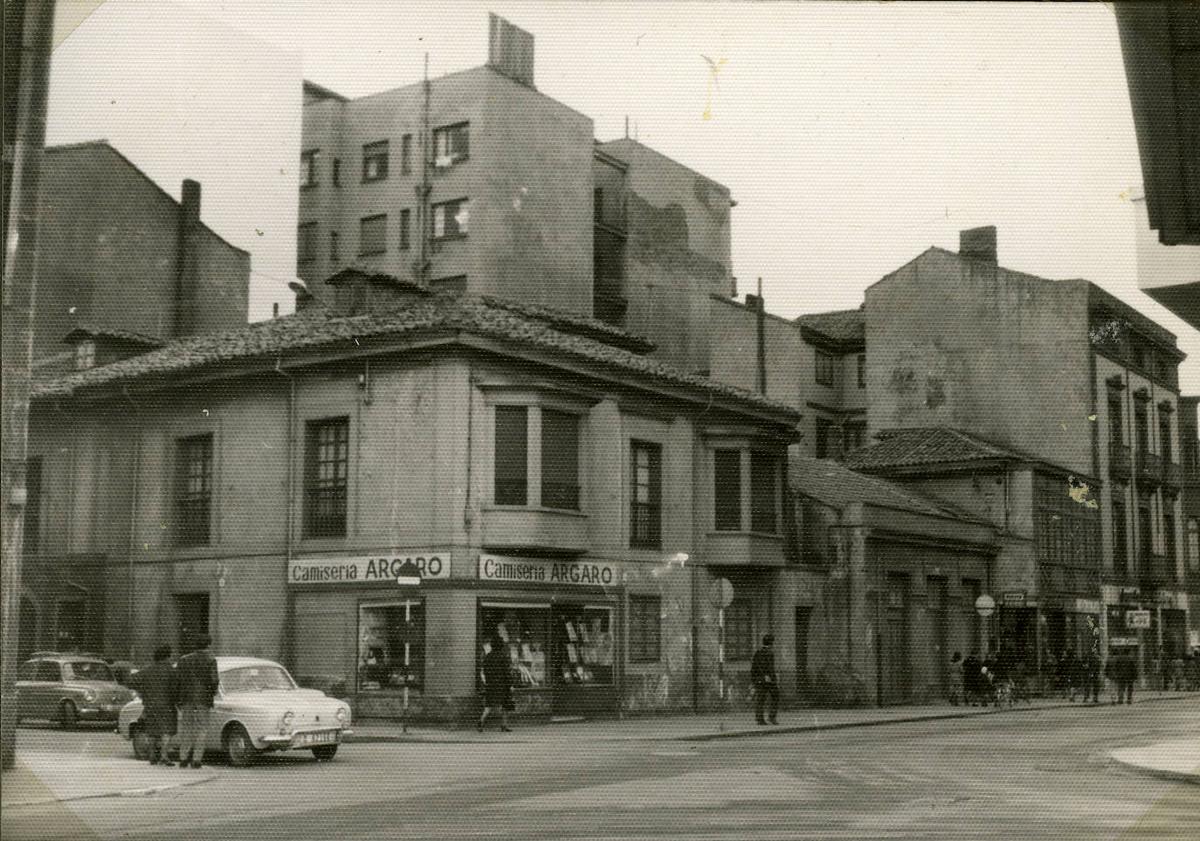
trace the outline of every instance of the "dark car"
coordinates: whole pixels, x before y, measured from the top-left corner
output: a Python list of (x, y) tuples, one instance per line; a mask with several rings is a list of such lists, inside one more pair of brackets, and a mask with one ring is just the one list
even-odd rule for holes
[(121, 708), (134, 697), (134, 693), (117, 682), (111, 667), (103, 660), (95, 656), (40, 652), (21, 665), (18, 673), (17, 692), (18, 719), (41, 719), (59, 722), (66, 729), (72, 728), (80, 721), (116, 721)]

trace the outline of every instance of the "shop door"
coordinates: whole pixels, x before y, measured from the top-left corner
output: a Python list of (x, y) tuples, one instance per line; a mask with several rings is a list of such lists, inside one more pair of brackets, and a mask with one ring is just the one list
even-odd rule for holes
[(930, 623), (929, 652), (931, 667), (931, 674), (938, 699), (948, 695), (948, 676), (947, 672), (949, 656), (947, 651), (949, 631), (948, 612), (948, 580), (943, 577), (928, 577), (927, 582), (927, 609)]
[(179, 594), (174, 597), (178, 622), (177, 627), (177, 639), (178, 649), (176, 654), (181, 655), (196, 650), (198, 636), (209, 634), (209, 595), (205, 593), (194, 593), (190, 594)]
[(883, 632), (881, 643), (882, 671), (881, 695), (883, 704), (905, 703), (909, 697), (908, 623), (907, 619), (908, 597), (908, 576), (904, 574), (889, 573), (887, 577), (886, 602)]
[(616, 654), (615, 615), (612, 606), (559, 604), (551, 607), (551, 631), (552, 649), (550, 678), (552, 689), (551, 711), (554, 716), (582, 716), (611, 713), (616, 709), (616, 671), (614, 663)]
[(808, 670), (808, 639), (812, 608), (808, 606), (797, 606), (795, 610), (795, 658), (796, 690), (797, 696), (801, 701), (809, 700), (810, 686)]

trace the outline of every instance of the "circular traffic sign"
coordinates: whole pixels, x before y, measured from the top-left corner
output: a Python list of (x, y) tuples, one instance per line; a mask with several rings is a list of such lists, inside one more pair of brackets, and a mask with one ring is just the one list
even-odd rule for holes
[(981, 617), (989, 617), (994, 611), (996, 606), (995, 601), (990, 595), (983, 594), (976, 599), (974, 605), (977, 612)]

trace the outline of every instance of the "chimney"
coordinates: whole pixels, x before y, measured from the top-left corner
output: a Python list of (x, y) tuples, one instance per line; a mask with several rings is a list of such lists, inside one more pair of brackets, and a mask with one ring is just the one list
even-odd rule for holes
[(534, 89), (534, 36), (493, 13), (489, 13), (489, 52), (488, 65), (500, 73), (522, 84)]
[(995, 226), (984, 226), (960, 231), (960, 242), (959, 255), (987, 262), (994, 265), (998, 263), (997, 254), (997, 230)]
[(178, 265), (174, 336), (188, 335), (196, 330), (196, 314), (199, 292), (199, 257), (201, 184), (186, 178), (182, 183), (181, 199), (179, 214)]

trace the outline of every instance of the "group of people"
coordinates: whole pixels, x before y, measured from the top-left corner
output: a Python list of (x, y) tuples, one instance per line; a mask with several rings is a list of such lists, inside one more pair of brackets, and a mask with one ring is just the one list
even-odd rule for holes
[(167, 754), (167, 745), (172, 737), (179, 734), (179, 767), (202, 768), (209, 714), (220, 684), (216, 663), (211, 651), (211, 639), (204, 634), (197, 641), (197, 648), (171, 664), (172, 651), (168, 645), (155, 650), (152, 665), (132, 675), (130, 686), (140, 694), (143, 705), (141, 724), (150, 740), (150, 765), (174, 766)]
[(1013, 663), (1001, 653), (991, 653), (982, 659), (977, 651), (973, 651), (964, 659), (961, 652), (955, 651), (949, 664), (949, 699), (952, 705), (964, 704), (974, 706), (1013, 704), (1019, 700), (1029, 700), (1023, 663)]

